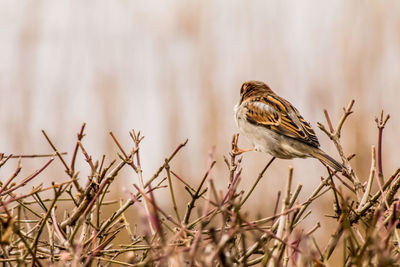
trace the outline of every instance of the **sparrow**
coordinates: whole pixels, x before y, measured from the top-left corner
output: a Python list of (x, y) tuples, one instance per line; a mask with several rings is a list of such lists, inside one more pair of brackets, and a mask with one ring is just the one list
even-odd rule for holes
[(260, 81), (247, 81), (241, 86), (240, 93), (240, 99), (238, 103), (234, 108), (236, 122), (240, 132), (251, 142), (253, 148), (247, 149), (236, 149), (235, 153), (238, 154), (249, 151), (259, 151), (270, 154), (274, 157), (284, 159), (314, 157), (337, 171), (343, 171), (343, 166), (319, 148), (320, 144), (314, 131), (308, 122), (304, 120), (297, 109), (290, 103), (273, 92), (268, 85)]

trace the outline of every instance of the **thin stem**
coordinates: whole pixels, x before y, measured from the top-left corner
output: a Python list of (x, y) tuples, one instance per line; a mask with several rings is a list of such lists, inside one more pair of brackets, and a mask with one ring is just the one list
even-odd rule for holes
[(245, 203), (252, 193), (257, 185), (264, 175), (264, 174), (269, 167), (275, 159), (273, 156), (264, 168), (259, 174), (255, 182), (252, 186), (249, 191), (245, 197), (239, 205), (239, 208), (243, 206), (244, 202)]
[(184, 216), (183, 222), (186, 226), (188, 224), (192, 210), (196, 201), (200, 196), (200, 192), (204, 183), (206, 179), (207, 178), (216, 162), (217, 161), (213, 161), (210, 165), (209, 168), (201, 181), (196, 191), (192, 196), (192, 198), (190, 202), (188, 203), (186, 212)]
[(173, 204), (173, 206), (177, 220), (180, 221), (181, 221), (180, 216), (178, 211), (173, 188), (171, 177), (170, 167), (166, 158), (165, 169), (167, 173), (167, 176), (168, 180), (170, 193)]

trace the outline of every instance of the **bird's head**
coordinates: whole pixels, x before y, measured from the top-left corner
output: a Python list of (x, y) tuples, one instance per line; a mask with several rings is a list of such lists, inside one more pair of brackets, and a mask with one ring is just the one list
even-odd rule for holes
[(240, 103), (245, 99), (252, 96), (259, 95), (265, 93), (273, 93), (269, 86), (263, 82), (259, 81), (257, 81), (251, 80), (253, 81), (248, 81), (242, 84), (240, 91), (240, 96), (241, 98)]

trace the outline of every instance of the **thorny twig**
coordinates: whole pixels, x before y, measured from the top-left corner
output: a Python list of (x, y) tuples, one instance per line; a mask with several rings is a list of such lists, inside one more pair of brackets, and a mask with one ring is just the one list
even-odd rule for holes
[(353, 113), (352, 109), (355, 101), (351, 100), (347, 107), (344, 109), (344, 113), (341, 118), (337, 125), (336, 130), (332, 126), (330, 118), (327, 111), (324, 111), (326, 117), (327, 123), (328, 121), (330, 131), (328, 131), (322, 123), (318, 123), (318, 127), (324, 132), (325, 132), (335, 145), (344, 164), (346, 170), (343, 174), (347, 177), (350, 178), (354, 185), (354, 189), (357, 195), (357, 199), (361, 199), (364, 192), (364, 189), (360, 181), (351, 166), (347, 158), (344, 153), (343, 149), (340, 142), (341, 132), (344, 123), (348, 116)]

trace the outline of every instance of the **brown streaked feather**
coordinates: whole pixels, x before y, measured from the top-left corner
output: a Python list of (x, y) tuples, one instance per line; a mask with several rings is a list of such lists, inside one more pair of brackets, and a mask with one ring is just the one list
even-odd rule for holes
[(308, 144), (314, 147), (319, 147), (319, 143), (314, 131), (308, 122), (306, 122), (296, 109), (287, 101), (272, 93), (262, 97), (252, 97), (248, 98), (244, 101), (247, 109), (247, 120), (252, 123), (265, 127), (275, 132)]

